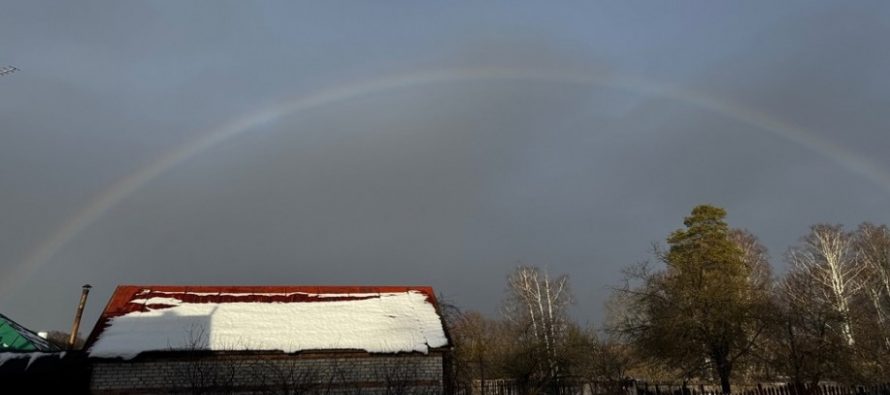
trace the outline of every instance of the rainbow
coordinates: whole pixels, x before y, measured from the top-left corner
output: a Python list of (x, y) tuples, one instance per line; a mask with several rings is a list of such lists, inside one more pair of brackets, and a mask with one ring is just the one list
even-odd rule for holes
[(256, 130), (261, 126), (301, 112), (381, 92), (445, 83), (481, 81), (504, 81), (537, 82), (613, 88), (644, 96), (678, 101), (770, 133), (787, 141), (829, 158), (848, 171), (858, 175), (890, 193), (890, 174), (877, 163), (793, 124), (787, 123), (761, 112), (725, 101), (703, 93), (671, 85), (612, 73), (596, 74), (573, 73), (507, 68), (475, 68), (471, 69), (447, 69), (409, 73), (324, 89), (232, 120), (204, 133), (200, 137), (167, 152), (154, 161), (112, 184), (69, 218), (25, 256), (24, 261), (0, 280), (0, 292), (10, 295), (12, 286), (21, 284), (38, 269), (46, 264), (67, 244), (81, 232), (96, 222), (111, 209), (154, 179), (190, 159), (207, 151), (218, 144)]

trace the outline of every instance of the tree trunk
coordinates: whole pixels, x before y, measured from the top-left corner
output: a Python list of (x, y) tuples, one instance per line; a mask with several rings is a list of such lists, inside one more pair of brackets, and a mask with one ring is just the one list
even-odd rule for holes
[(731, 392), (731, 387), (729, 373), (728, 371), (722, 371), (722, 368), (720, 374), (719, 372), (720, 378), (721, 386), (723, 394), (730, 394)]
[(479, 361), (480, 373), (481, 395), (487, 395), (486, 392), (486, 386), (485, 369), (483, 361), (481, 357)]
[(723, 394), (730, 394), (731, 392), (730, 375), (731, 377), (732, 365), (726, 355), (720, 355), (721, 353), (715, 358), (717, 373), (720, 379), (721, 387)]

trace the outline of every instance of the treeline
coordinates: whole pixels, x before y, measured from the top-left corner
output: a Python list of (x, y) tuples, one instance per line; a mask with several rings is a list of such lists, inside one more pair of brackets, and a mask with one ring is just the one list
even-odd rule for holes
[(631, 379), (694, 386), (709, 384), (721, 387), (723, 394), (752, 383), (788, 383), (799, 394), (807, 394), (821, 382), (864, 385), (890, 382), (890, 230), (886, 225), (862, 224), (850, 231), (838, 225), (817, 224), (783, 255), (788, 270), (780, 276), (773, 272), (767, 250), (751, 232), (729, 227), (722, 208), (705, 205), (696, 207), (684, 221), (684, 227), (668, 235), (666, 244), (653, 247), (653, 260), (627, 267), (623, 283), (615, 287), (607, 306), (607, 321), (599, 328), (583, 327), (570, 319), (567, 309), (573, 301), (568, 276), (553, 277), (534, 266), (521, 266), (508, 276), (502, 316), (492, 319), (474, 311), (446, 313), (455, 345), (455, 375), (458, 385), (484, 386), (487, 379), (508, 379), (524, 393), (550, 392), (566, 381), (594, 383), (604, 392), (620, 393)]

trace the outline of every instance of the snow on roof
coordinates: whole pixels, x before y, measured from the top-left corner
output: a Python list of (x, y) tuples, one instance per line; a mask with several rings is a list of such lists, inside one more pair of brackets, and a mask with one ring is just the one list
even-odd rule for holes
[(67, 352), (5, 352), (0, 351), (0, 368), (7, 362), (12, 360), (28, 358), (28, 362), (25, 366), (25, 369), (29, 368), (34, 362), (41, 358), (49, 357), (53, 356), (61, 359), (65, 357), (66, 353)]
[(204, 287), (120, 286), (115, 292), (87, 342), (88, 354), (93, 357), (130, 359), (145, 351), (203, 350), (218, 351), (247, 350), (278, 350), (289, 353), (312, 350), (363, 350), (371, 353), (426, 352), (432, 349), (448, 346), (448, 341), (432, 290), (428, 287)]

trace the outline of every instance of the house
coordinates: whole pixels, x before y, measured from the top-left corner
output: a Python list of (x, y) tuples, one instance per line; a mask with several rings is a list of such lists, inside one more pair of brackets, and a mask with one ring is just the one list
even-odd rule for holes
[(58, 348), (34, 332), (29, 330), (2, 314), (0, 314), (0, 352), (50, 352), (59, 351)]
[(149, 286), (127, 285), (116, 289), (87, 340), (85, 348), (91, 366), (90, 391), (98, 394), (214, 391), (232, 393), (251, 393), (277, 391), (284, 393), (447, 393), (451, 344), (433, 291), (430, 287), (230, 286)]
[(86, 371), (80, 357), (75, 353), (62, 351), (59, 347), (0, 313), (0, 383), (4, 383), (0, 393), (18, 394), (23, 393), (61, 393), (74, 394), (86, 392)]

